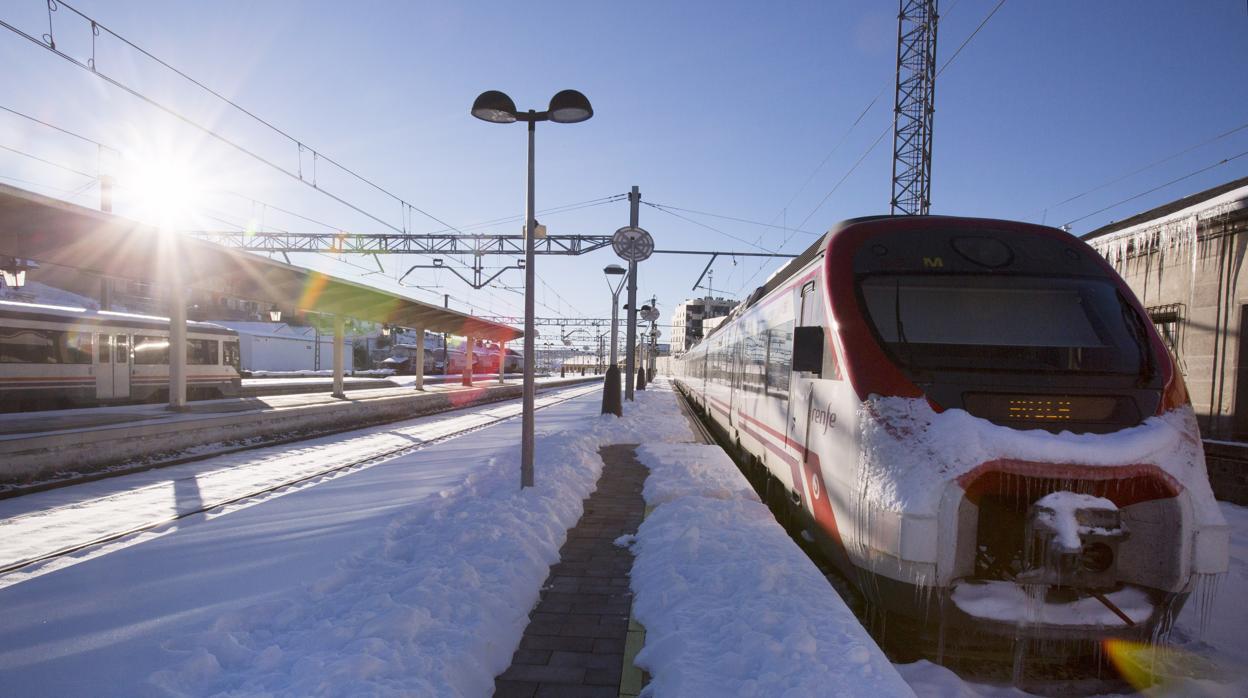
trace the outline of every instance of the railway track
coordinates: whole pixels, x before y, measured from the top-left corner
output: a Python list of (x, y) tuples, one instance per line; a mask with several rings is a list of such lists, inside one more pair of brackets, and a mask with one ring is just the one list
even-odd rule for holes
[[(417, 442), (370, 453), (363, 457), (316, 470), (221, 497), (204, 501), (198, 506), (134, 525), (112, 530), (106, 533), (15, 560), (0, 563), (0, 577), (37, 565), (159, 528), (189, 517), (270, 494), (288, 487), (370, 466), (475, 432), (519, 416), (518, 405), (510, 405), (505, 414), (495, 415), (484, 421), (474, 423), (464, 428), (435, 435)], [(58, 511), (82, 507), (82, 501), (19, 515), (0, 520), (0, 532), (18, 523), (47, 518)], [(545, 409), (594, 392), (598, 389), (596, 385), (572, 388), (538, 400), (536, 409)], [(127, 491), (90, 501), (96, 502), (121, 497), (136, 490)], [(500, 410), (500, 405), (474, 407), (479, 411)], [(197, 476), (193, 475), (181, 480), (194, 480)]]

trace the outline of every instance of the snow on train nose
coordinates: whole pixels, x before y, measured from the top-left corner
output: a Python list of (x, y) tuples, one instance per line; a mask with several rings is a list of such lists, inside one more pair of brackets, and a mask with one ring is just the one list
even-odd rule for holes
[(1115, 564), (1118, 557), (1118, 545), (1130, 535), (1118, 507), (1109, 499), (1068, 491), (1057, 491), (1040, 498), (1029, 509), (1024, 537), (1026, 568), (1018, 577), (1020, 583), (1073, 586), (1091, 588), (1109, 588), (1116, 582)]

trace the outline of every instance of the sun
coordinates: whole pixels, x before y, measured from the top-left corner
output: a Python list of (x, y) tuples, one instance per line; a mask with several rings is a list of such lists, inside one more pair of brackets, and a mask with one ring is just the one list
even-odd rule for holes
[(126, 197), (134, 208), (135, 217), (163, 228), (181, 228), (194, 217), (205, 191), (202, 177), (190, 161), (180, 157), (174, 152), (135, 157), (125, 176), (119, 183), (126, 190)]

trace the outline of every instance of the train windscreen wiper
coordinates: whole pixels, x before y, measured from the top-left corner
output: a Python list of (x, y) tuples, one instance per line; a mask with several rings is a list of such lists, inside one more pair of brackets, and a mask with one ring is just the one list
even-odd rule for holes
[(895, 326), (897, 342), (905, 349), (906, 359), (906, 364), (913, 364), (913, 359), (911, 349), (905, 331), (901, 312), (900, 293), (900, 281), (896, 279), (895, 284), (894, 311), (895, 315)]
[(1137, 377), (1137, 387), (1144, 387), (1151, 381), (1155, 374), (1155, 370), (1151, 357), (1149, 346), (1147, 330), (1139, 316), (1129, 304), (1119, 295), (1120, 309), (1129, 329), (1129, 333), (1136, 347), (1139, 358)]

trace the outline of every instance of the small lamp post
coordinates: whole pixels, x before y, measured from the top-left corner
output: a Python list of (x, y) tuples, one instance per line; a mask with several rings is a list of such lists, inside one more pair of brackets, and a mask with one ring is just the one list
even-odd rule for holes
[(607, 279), (608, 287), (612, 294), (612, 313), (610, 331), (610, 356), (604, 379), (604, 387), (601, 414), (614, 414), (622, 417), (621, 377), (618, 365), (618, 327), (619, 295), (628, 277), (627, 269), (619, 265), (614, 264), (606, 266), (603, 271)]
[(528, 124), (528, 163), (525, 250), (525, 279), (524, 368), (522, 405), (521, 487), (531, 487), (534, 483), (533, 463), (534, 457), (535, 347), (534, 335), (535, 295), (535, 267), (534, 260), (536, 231), (534, 183), (535, 126), (538, 121), (551, 121), (557, 123), (578, 123), (590, 119), (593, 115), (592, 105), (583, 94), (575, 90), (562, 90), (552, 97), (546, 111), (529, 110), (522, 112), (517, 109), (513, 100), (502, 91), (490, 90), (480, 94), (473, 103), (470, 113), (476, 118), (492, 123), (508, 124), (520, 121)]

